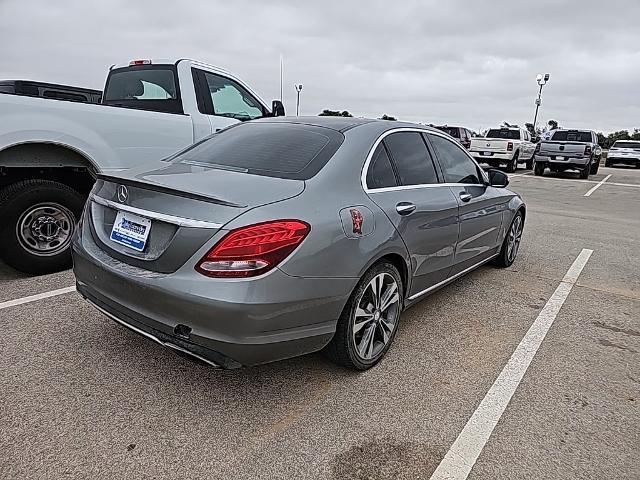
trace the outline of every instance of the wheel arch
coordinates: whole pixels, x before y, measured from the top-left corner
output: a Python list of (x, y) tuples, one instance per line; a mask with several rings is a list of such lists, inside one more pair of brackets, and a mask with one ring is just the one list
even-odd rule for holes
[(85, 168), (94, 174), (99, 171), (96, 162), (84, 152), (70, 145), (62, 143), (37, 141), (38, 142), (27, 142), (19, 143), (8, 146), (0, 151), (0, 165), (7, 167), (68, 167)]

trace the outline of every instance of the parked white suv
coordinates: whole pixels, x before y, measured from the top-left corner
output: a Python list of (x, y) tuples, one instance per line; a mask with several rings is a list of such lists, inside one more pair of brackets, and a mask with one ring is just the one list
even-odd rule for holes
[(27, 273), (46, 273), (70, 266), (69, 246), (74, 227), (97, 174), (131, 168), (146, 161), (166, 157), (199, 140), (237, 122), (268, 116), (285, 115), (282, 103), (274, 100), (271, 108), (248, 86), (232, 74), (219, 68), (192, 60), (136, 60), (124, 65), (112, 67), (108, 73), (101, 104), (92, 104), (0, 93), (0, 237), (0, 253), (8, 264)]
[(507, 172), (515, 172), (519, 163), (525, 163), (527, 169), (533, 168), (533, 158), (535, 150), (535, 145), (531, 140), (531, 135), (527, 130), (516, 127), (505, 127), (501, 128), (490, 129), (483, 138), (471, 138), (470, 154), (480, 163), (485, 163), (495, 167), (505, 165)]

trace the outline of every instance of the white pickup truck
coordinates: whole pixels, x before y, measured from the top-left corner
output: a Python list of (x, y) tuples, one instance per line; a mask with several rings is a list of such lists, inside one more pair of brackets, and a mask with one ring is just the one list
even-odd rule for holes
[(188, 59), (172, 60), (134, 60), (128, 64), (111, 67), (107, 77), (101, 104), (89, 104), (0, 93), (0, 254), (9, 265), (26, 273), (40, 274), (60, 270), (70, 265), (69, 243), (87, 195), (93, 185), (96, 174), (130, 168), (148, 160), (166, 157), (195, 142), (232, 124), (261, 117), (285, 115), (281, 101), (274, 100), (270, 107), (248, 86), (235, 76), (221, 69)]
[(515, 172), (519, 163), (525, 163), (527, 169), (533, 168), (533, 164), (535, 149), (535, 145), (531, 140), (531, 135), (527, 130), (516, 127), (503, 127), (489, 130), (484, 138), (472, 138), (469, 152), (480, 163), (485, 163), (495, 167), (506, 165), (507, 172)]

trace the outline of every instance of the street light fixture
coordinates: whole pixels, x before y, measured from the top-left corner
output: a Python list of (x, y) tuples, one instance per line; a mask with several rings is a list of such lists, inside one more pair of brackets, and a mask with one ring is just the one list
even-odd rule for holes
[(296, 116), (300, 115), (299, 114), (300, 96), (303, 86), (302, 84), (294, 84), (295, 89), (297, 93), (296, 113)]
[(547, 83), (550, 77), (549, 73), (544, 74), (538, 74), (536, 78), (537, 82), (539, 86), (539, 93), (537, 98), (535, 101), (536, 107), (533, 125), (533, 130), (535, 135), (538, 112), (541, 103), (541, 94), (543, 86)]

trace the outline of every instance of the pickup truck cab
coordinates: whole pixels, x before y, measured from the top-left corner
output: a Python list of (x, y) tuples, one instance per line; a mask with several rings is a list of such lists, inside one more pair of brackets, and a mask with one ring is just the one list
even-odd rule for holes
[(533, 165), (533, 157), (535, 149), (535, 145), (531, 140), (531, 135), (527, 130), (516, 127), (503, 127), (488, 130), (487, 134), (482, 138), (471, 138), (470, 153), (479, 163), (485, 163), (495, 167), (506, 165), (506, 172), (515, 172), (519, 163), (526, 163), (526, 168), (531, 169)]
[(599, 145), (595, 131), (583, 130), (559, 129), (554, 131), (549, 139), (541, 141), (536, 147), (534, 158), (534, 175), (542, 176), (546, 168), (555, 173), (570, 170), (578, 170), (582, 179), (587, 179), (589, 175), (593, 175), (598, 172), (602, 151)]
[(169, 156), (203, 138), (235, 123), (262, 117), (285, 115), (281, 101), (273, 101), (271, 108), (247, 85), (234, 75), (222, 69), (193, 60), (177, 59), (173, 60), (135, 60), (127, 64), (114, 66), (109, 70), (100, 105), (14, 95), (0, 95), (0, 246), (0, 254), (8, 264), (21, 271), (38, 274), (52, 272), (69, 266), (71, 259), (69, 249), (72, 234), (96, 175), (131, 168), (144, 162)]

